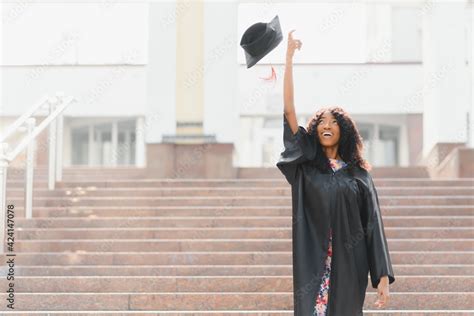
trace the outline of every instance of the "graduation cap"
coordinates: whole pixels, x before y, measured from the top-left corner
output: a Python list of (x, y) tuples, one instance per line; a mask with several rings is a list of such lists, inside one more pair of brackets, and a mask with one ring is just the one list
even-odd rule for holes
[(252, 25), (243, 33), (241, 40), (240, 45), (244, 50), (248, 69), (257, 63), (261, 59), (275, 48), (282, 41), (283, 37), (278, 16), (277, 14), (269, 23), (259, 22)]

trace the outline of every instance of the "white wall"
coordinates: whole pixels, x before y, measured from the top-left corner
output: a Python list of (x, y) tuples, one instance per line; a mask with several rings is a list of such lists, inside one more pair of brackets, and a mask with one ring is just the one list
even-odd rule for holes
[[(338, 105), (353, 113), (421, 113), (423, 109), (423, 99), (418, 93), (419, 87), (423, 86), (422, 64), (392, 65), (388, 64), (342, 65), (301, 65), (295, 64), (293, 68), (294, 91), (295, 106), (298, 113), (314, 113), (317, 108), (328, 105)], [(239, 80), (240, 88), (239, 103), (242, 113), (283, 113), (283, 66), (274, 66), (277, 72), (277, 80), (274, 85), (263, 81), (259, 77), (268, 77), (271, 71), (270, 65), (257, 65), (249, 69), (244, 66), (239, 67)]]
[(64, 113), (73, 116), (135, 116), (142, 115), (146, 109), (146, 68), (142, 66), (128, 66), (124, 65), (106, 66), (26, 66), (22, 67), (10, 66), (1, 68), (3, 96), (1, 102), (3, 106), (2, 115), (11, 116), (19, 116), (35, 103), (44, 93), (54, 93), (59, 90), (78, 99), (77, 103), (71, 105)]
[(28, 1), (21, 6), (21, 2), (12, 2), (2, 4), (4, 13), (2, 41), (3, 58), (0, 65), (41, 65), (48, 64), (62, 65), (66, 64), (83, 65), (122, 64), (124, 55), (135, 54), (137, 58), (129, 62), (133, 64), (147, 64), (147, 3), (122, 3), (118, 2), (110, 3), (99, 1), (93, 3), (77, 2), (55, 3)]
[(187, 13), (184, 7), (174, 5), (174, 1), (151, 3), (149, 6), (149, 38), (147, 39), (149, 44), (149, 62), (147, 66), (147, 103), (145, 127), (145, 135), (147, 143), (161, 142), (163, 134), (175, 134), (176, 130), (176, 110), (175, 110), (176, 98), (176, 22), (180, 15)]
[(423, 122), (424, 134), (423, 155), (428, 154), (437, 143), (450, 142), (455, 143), (467, 141), (467, 128), (466, 119), (470, 104), (470, 94), (469, 71), (467, 63), (466, 36), (468, 29), (467, 23), (466, 4), (462, 3), (449, 4), (445, 3), (438, 3), (430, 9), (430, 14), (424, 16), (423, 22), (424, 30), (423, 50), (425, 93), (424, 118)]
[(391, 32), (392, 54), (392, 60), (398, 62), (407, 62), (418, 61), (422, 60), (421, 41), (422, 32), (421, 27), (421, 15), (423, 11), (420, 9), (404, 6), (397, 6), (393, 5), (391, 12), (391, 20), (392, 28)]
[(3, 12), (2, 27), (2, 55), (0, 73), (2, 78), (1, 115), (19, 116), (45, 93), (54, 93), (58, 90), (78, 98), (78, 102), (65, 111), (65, 115), (84, 116), (130, 116), (143, 115), (146, 110), (146, 65), (148, 57), (148, 6), (142, 3), (82, 3), (78, 2), (62, 3), (28, 2), (24, 3), (10, 2), (2, 5)]
[[(428, 10), (430, 6), (407, 2), (399, 2), (395, 4), (388, 1), (384, 3), (352, 1), (328, 3), (318, 2), (279, 3), (280, 1), (254, 1), (259, 3), (242, 3), (239, 7), (239, 20), (238, 27), (240, 36), (251, 25), (257, 22), (269, 22), (275, 15), (279, 16), (282, 31), (285, 38), (290, 30), (295, 29), (294, 37), (300, 39), (303, 43), (302, 49), (296, 53), (294, 59), (296, 63), (312, 64), (317, 63), (349, 63), (417, 61), (421, 61), (421, 32), (420, 27), (421, 15)], [(285, 61), (280, 57), (286, 52), (286, 38), (281, 44), (259, 62), (277, 64)], [(245, 57), (238, 46), (238, 63), (245, 64)], [(385, 50), (382, 55), (380, 50), (389, 45), (392, 50)]]
[[(248, 27), (257, 22), (269, 22), (278, 14), (283, 35), (286, 36), (290, 30), (295, 29), (294, 37), (302, 40), (303, 44), (301, 52), (295, 54), (295, 62), (308, 63), (322, 62), (329, 63), (366, 62), (367, 19), (366, 4), (353, 2), (349, 4), (307, 3), (274, 3), (269, 0), (265, 3), (255, 4), (246, 3), (239, 5), (238, 41)], [(280, 45), (262, 59), (259, 63), (280, 63), (284, 61), (281, 57), (286, 50), (286, 41), (284, 40)], [(242, 48), (238, 47), (238, 63), (246, 63)]]
[(202, 74), (204, 77), (204, 134), (215, 134), (218, 142), (228, 142), (233, 143), (237, 141), (239, 129), (239, 114), (238, 99), (239, 91), (238, 71), (239, 67), (235, 58), (235, 48), (239, 42), (237, 30), (237, 10), (238, 6), (236, 1), (226, 3), (225, 2), (207, 2), (204, 7), (204, 24), (205, 34), (204, 38), (205, 42), (204, 49), (204, 70)]

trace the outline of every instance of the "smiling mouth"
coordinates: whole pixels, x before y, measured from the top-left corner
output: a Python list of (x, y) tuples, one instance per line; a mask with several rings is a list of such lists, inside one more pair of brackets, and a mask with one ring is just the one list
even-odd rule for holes
[(333, 136), (334, 135), (330, 132), (323, 132), (322, 135), (324, 138), (329, 138)]

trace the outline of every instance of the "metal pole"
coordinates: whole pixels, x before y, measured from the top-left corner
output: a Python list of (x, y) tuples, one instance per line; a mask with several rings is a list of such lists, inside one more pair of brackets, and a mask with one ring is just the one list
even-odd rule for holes
[(468, 10), (467, 27), (468, 37), (467, 35), (468, 43), (467, 47), (469, 48), (467, 61), (470, 67), (468, 67), (469, 77), (469, 88), (467, 89), (469, 92), (469, 99), (468, 118), (467, 116), (468, 124), (468, 129), (467, 133), (468, 137), (467, 146), (470, 148), (474, 148), (474, 130), (473, 126), (474, 120), (474, 67), (472, 66), (474, 62), (474, 47), (473, 49), (474, 42), (473, 38), (474, 34), (474, 5), (472, 2), (468, 2)]
[[(25, 217), (29, 219), (32, 218), (32, 208), (33, 190), (34, 166), (35, 148), (36, 138), (32, 138), (27, 147), (26, 158), (25, 188)], [(26, 121), (27, 127), (27, 135), (30, 136), (35, 128), (36, 120), (35, 118), (30, 118)]]
[(1, 254), (5, 253), (5, 234), (6, 224), (5, 226), (6, 220), (6, 191), (7, 171), (9, 163), (5, 156), (8, 145), (7, 143), (0, 143), (0, 204), (1, 202), (0, 211), (0, 241), (1, 239), (0, 252)]
[[(49, 153), (48, 162), (48, 190), (54, 190), (55, 186), (55, 168), (56, 162), (55, 164), (56, 152), (55, 154), (56, 148), (56, 120), (53, 120), (50, 124), (48, 134), (48, 155)], [(48, 101), (50, 109), (49, 112), (51, 115), (54, 111), (57, 103), (57, 98), (50, 98)]]
[[(63, 151), (63, 113), (62, 113), (57, 116), (56, 121), (57, 121), (56, 142), (56, 178), (55, 176), (56, 181), (62, 181), (62, 175), (63, 161), (62, 157)], [(64, 93), (60, 92), (56, 94), (56, 95), (61, 103), (64, 102)]]
[(63, 125), (64, 127), (63, 120), (63, 114), (59, 114), (57, 118), (57, 131), (56, 152), (56, 181), (62, 181), (63, 161)]
[(145, 125), (144, 118), (140, 116), (136, 119), (135, 142), (135, 165), (138, 167), (145, 167), (146, 148), (145, 141)]
[(121, 155), (121, 150), (119, 150), (118, 145), (118, 125), (117, 121), (113, 121), (115, 122), (112, 122), (111, 136), (112, 146), (112, 151), (111, 162), (112, 166), (117, 166), (118, 162), (118, 156)]

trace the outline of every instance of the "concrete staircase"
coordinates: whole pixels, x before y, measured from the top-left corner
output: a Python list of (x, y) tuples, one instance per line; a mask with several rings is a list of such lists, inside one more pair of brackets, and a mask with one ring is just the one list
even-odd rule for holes
[[(265, 179), (260, 171), (258, 178), (243, 178), (228, 180), (203, 180), (197, 179), (177, 180), (147, 179), (145, 169), (120, 168), (104, 170), (78, 168), (65, 170), (64, 181), (53, 191), (46, 190), (46, 170), (38, 170), (35, 185), (33, 219), (24, 219), (22, 177), (21, 171), (9, 173), (7, 203), (15, 205), (15, 282), (15, 311), (91, 311), (95, 313), (114, 311), (121, 314), (132, 311), (148, 311), (153, 314), (192, 314), (209, 313), (227, 315), (238, 313), (249, 315), (292, 315), (291, 189), (281, 176)], [(391, 178), (374, 177), (384, 217), (385, 228), (397, 280), (391, 287), (390, 305), (383, 310), (372, 307), (376, 297), (375, 289), (368, 288), (364, 315), (474, 315), (474, 179), (434, 180), (427, 178)], [(6, 293), (9, 281), (4, 276), (0, 281), (2, 303), (0, 310), (6, 311)], [(2, 255), (2, 275), (7, 273), (7, 255)]]

